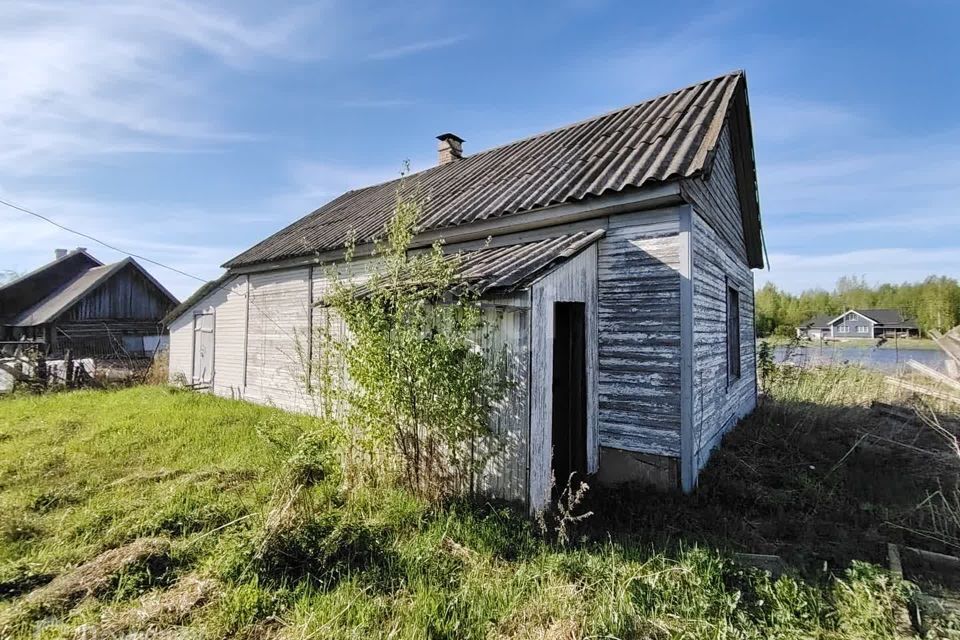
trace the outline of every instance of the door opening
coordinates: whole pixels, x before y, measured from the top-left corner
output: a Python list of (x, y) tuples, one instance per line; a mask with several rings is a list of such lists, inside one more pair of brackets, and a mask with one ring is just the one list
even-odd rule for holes
[(572, 473), (577, 484), (585, 479), (587, 470), (587, 415), (585, 325), (585, 304), (581, 302), (556, 302), (554, 308), (555, 327), (553, 353), (552, 461), (551, 466), (555, 482), (554, 498), (558, 497), (567, 485)]
[(192, 381), (193, 385), (202, 387), (209, 386), (213, 380), (214, 337), (215, 321), (213, 312), (204, 312), (194, 314), (194, 329)]

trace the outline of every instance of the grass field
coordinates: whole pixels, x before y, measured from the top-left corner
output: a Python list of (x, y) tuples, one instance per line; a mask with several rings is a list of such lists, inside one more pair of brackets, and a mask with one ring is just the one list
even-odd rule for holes
[[(117, 637), (151, 630), (175, 637), (326, 638), (893, 638), (893, 608), (906, 594), (880, 567), (884, 540), (924, 542), (930, 530), (915, 505), (945, 480), (901, 447), (867, 449), (862, 434), (870, 419), (865, 403), (884, 390), (875, 377), (863, 372), (825, 370), (778, 382), (758, 412), (730, 435), (703, 475), (701, 490), (688, 497), (641, 490), (591, 493), (588, 506), (596, 512), (577, 533), (577, 543), (565, 548), (538, 536), (533, 525), (507, 506), (461, 502), (432, 507), (388, 486), (342, 491), (327, 445), (310, 419), (256, 406), (158, 386), (0, 399), (0, 637)], [(791, 566), (779, 579), (732, 561), (732, 552), (781, 553)]]

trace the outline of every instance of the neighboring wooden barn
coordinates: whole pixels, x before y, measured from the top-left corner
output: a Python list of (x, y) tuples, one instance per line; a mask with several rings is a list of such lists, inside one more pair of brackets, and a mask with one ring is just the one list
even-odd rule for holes
[[(507, 348), (521, 383), (490, 422), (507, 444), (484, 474), (485, 490), (492, 495), (523, 501), (533, 510), (549, 499), (551, 476), (564, 480), (568, 470), (596, 474), (602, 482), (644, 481), (690, 490), (721, 435), (756, 406), (753, 269), (764, 264), (746, 80), (742, 73), (733, 73), (595, 118), (469, 156), (462, 155), (462, 140), (451, 134), (440, 135), (440, 164), (406, 178), (403, 187), (424, 197), (415, 249), (443, 239), (445, 250), (462, 254), (461, 277), (482, 285), (484, 304), (495, 331), (495, 348)], [(171, 330), (170, 374), (216, 393), (299, 411), (313, 411), (313, 400), (305, 387), (301, 354), (313, 351), (311, 331), (324, 317), (319, 303), (330, 286), (329, 266), (342, 260), (345, 240), (357, 240), (352, 277), (361, 278), (378, 264), (371, 244), (392, 214), (398, 180), (348, 192), (229, 261), (224, 276), (199, 291), (167, 317)]]
[(74, 358), (93, 357), (141, 356), (152, 353), (165, 332), (160, 320), (179, 302), (131, 257), (106, 266), (81, 248), (71, 251), (58, 250), (55, 261), (0, 287), (0, 344), (7, 352), (24, 342), (36, 343), (49, 356), (61, 355), (69, 348)]

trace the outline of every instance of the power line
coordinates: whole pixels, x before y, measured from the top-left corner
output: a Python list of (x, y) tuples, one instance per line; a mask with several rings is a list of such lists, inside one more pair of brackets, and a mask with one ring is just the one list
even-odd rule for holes
[(130, 252), (110, 244), (95, 237), (68, 227), (53, 220), (48, 217), (10, 202), (0, 199), (0, 204), (33, 216), (61, 229), (68, 232), (95, 242), (107, 248), (169, 270), (179, 274), (205, 283), (207, 280), (159, 262), (144, 256)]
[[(0, 204), (21, 212), (31, 215), (63, 230), (95, 242), (114, 251), (133, 257), (207, 284), (208, 280), (162, 263), (144, 256), (127, 251), (86, 233), (75, 230), (59, 223), (44, 215), (7, 201), (0, 199)], [(251, 304), (259, 310), (271, 322), (284, 333), (291, 335), (275, 318), (252, 299), (248, 292), (247, 296)], [(229, 291), (222, 285), (215, 285), (214, 291)]]

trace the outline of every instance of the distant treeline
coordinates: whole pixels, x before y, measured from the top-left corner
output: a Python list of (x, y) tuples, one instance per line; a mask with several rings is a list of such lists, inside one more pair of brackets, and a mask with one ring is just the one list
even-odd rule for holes
[(868, 285), (864, 279), (845, 275), (839, 279), (833, 291), (818, 289), (805, 290), (798, 295), (783, 291), (769, 282), (756, 292), (756, 328), (759, 336), (780, 335), (793, 335), (796, 327), (821, 314), (839, 314), (849, 308), (896, 308), (909, 317), (915, 319), (924, 333), (932, 329), (943, 331), (960, 324), (960, 283), (954, 278), (931, 276), (919, 283)]

